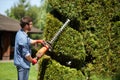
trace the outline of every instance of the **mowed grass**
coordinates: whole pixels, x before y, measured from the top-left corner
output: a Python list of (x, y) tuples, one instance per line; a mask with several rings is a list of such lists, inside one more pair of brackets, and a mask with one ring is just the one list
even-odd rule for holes
[[(0, 62), (0, 80), (17, 80), (17, 72), (16, 68), (13, 63), (14, 62)], [(37, 67), (36, 66), (38, 65), (31, 66), (33, 65), (31, 65), (29, 77), (29, 80), (37, 80), (37, 76), (38, 70), (37, 72)]]

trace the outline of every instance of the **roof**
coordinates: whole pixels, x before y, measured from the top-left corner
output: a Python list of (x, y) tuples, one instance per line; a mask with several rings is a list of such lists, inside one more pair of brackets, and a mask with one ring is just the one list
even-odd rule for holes
[[(13, 19), (6, 16), (0, 14), (0, 31), (7, 31), (16, 32), (21, 28), (19, 24), (19, 21)], [(33, 29), (29, 32), (32, 33), (42, 33), (42, 31), (34, 27), (31, 28)]]

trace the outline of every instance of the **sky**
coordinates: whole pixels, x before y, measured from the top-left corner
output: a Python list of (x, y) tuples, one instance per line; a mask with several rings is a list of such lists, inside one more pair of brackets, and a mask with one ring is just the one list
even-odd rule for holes
[[(16, 4), (20, 1), (18, 0), (0, 0), (0, 14), (5, 15), (6, 15), (5, 11), (8, 9), (9, 9), (13, 6), (15, 5), (13, 4)], [(30, 1), (31, 5), (35, 5), (40, 6), (40, 4), (45, 0), (27, 0)]]

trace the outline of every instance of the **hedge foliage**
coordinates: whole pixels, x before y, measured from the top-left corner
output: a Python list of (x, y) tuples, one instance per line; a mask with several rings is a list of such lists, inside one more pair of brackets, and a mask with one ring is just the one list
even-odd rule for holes
[[(81, 60), (81, 59), (84, 60), (85, 56), (85, 52), (84, 48), (83, 39), (82, 35), (77, 31), (74, 30), (68, 26), (64, 29), (66, 30), (63, 30), (62, 35), (61, 33), (57, 40), (53, 45), (53, 50), (54, 54), (55, 54), (59, 57), (61, 55), (69, 56), (76, 59)], [(56, 33), (61, 28), (62, 24), (59, 20), (53, 17), (52, 15), (48, 14), (47, 19), (47, 23), (44, 33), (46, 40), (49, 40), (49, 42)]]
[[(83, 78), (83, 77), (85, 78), (82, 73), (80, 72), (82, 71), (78, 71), (75, 69), (71, 69), (70, 67), (71, 67), (79, 69), (83, 66), (83, 61), (84, 63), (86, 55), (85, 52), (83, 43), (82, 39), (83, 41), (82, 35), (77, 31), (73, 29), (68, 26), (63, 30), (63, 31), (61, 35), (59, 36), (57, 40), (53, 45), (52, 48), (53, 46), (53, 51), (51, 52), (46, 53), (51, 56), (51, 57), (50, 61), (45, 59), (42, 59), (44, 60), (40, 62), (41, 64), (40, 63), (40, 68), (42, 67), (42, 69), (40, 69), (40, 75), (42, 73), (41, 70), (43, 70), (44, 66), (48, 66), (47, 67), (45, 70), (44, 79), (42, 80), (54, 80), (52, 79), (58, 80), (62, 80), (60, 79), (64, 80), (68, 79), (71, 80), (75, 79), (76, 80), (82, 80)], [(50, 41), (57, 31), (61, 28), (62, 24), (58, 19), (54, 18), (55, 17), (49, 14), (47, 16), (47, 22), (46, 27), (44, 31), (44, 35), (45, 39), (46, 40)], [(42, 76), (40, 76), (39, 80), (41, 80)], [(47, 63), (43, 63), (47, 61), (49, 62)], [(74, 76), (74, 77), (71, 76), (75, 75)], [(70, 66), (69, 67), (68, 67), (66, 66)], [(50, 62), (52, 63), (49, 63)]]
[(39, 73), (40, 71), (39, 75), (42, 75), (37, 79), (40, 80), (85, 80), (85, 78), (81, 71), (77, 71), (76, 69), (67, 67), (62, 65), (58, 62), (55, 60), (54, 60), (47, 56), (48, 57), (44, 56), (40, 61), (40, 64), (38, 64), (43, 66), (41, 68), (40, 66)]
[[(58, 21), (65, 22), (66, 17), (67, 18), (71, 19), (71, 23), (70, 23), (69, 27), (67, 27), (64, 33), (63, 33), (55, 44), (54, 47), (54, 57), (62, 55), (62, 57), (66, 58), (70, 57), (71, 58), (67, 61), (71, 61), (70, 59), (77, 62), (73, 63), (73, 65), (75, 64), (74, 69), (75, 68), (77, 69), (75, 70), (81, 70), (85, 76), (89, 76), (90, 79), (93, 75), (101, 75), (107, 77), (111, 77), (114, 79), (119, 80), (119, 77), (118, 77), (120, 69), (120, 43), (120, 8), (119, 10), (120, 5), (120, 1), (118, 0), (70, 0), (48, 0), (50, 5), (51, 5), (52, 10), (50, 13), (55, 17), (59, 19), (60, 20), (57, 20), (49, 15), (48, 16), (48, 21), (45, 33), (45, 36), (46, 40), (50, 40), (57, 29), (59, 25), (63, 24)], [(61, 63), (61, 58), (57, 57), (59, 59), (53, 58), (56, 60)], [(66, 59), (64, 59), (63, 62), (67, 60)], [(83, 60), (83, 62), (82, 63), (81, 62), (79, 61)], [(80, 67), (76, 67), (75, 66), (79, 66), (80, 66)], [(83, 54), (85, 55), (81, 55), (81, 53)], [(74, 60), (74, 58), (76, 59), (78, 60)], [(82, 65), (82, 68), (80, 65), (82, 64)]]
[[(95, 62), (94, 68), (95, 66), (95, 70), (97, 70), (100, 72), (101, 73), (111, 74), (117, 71), (118, 70), (118, 66), (115, 66), (119, 64), (117, 64), (120, 60), (119, 56), (120, 44), (119, 45), (120, 41), (119, 39), (120, 33), (119, 35), (120, 30), (119, 25), (120, 27), (120, 8), (119, 10), (120, 5), (120, 1), (118, 0), (75, 0), (77, 1), (69, 0), (65, 0), (67, 1), (61, 0), (51, 0), (48, 2), (52, 5), (53, 11), (58, 11), (56, 12), (58, 13), (54, 12), (53, 15), (59, 13), (62, 17), (63, 18), (68, 17), (72, 19), (71, 27), (78, 30), (83, 36), (83, 40), (85, 47), (85, 51), (88, 55), (92, 55), (92, 57), (95, 57), (94, 64)], [(96, 65), (97, 67), (97, 69), (96, 69)], [(61, 18), (60, 20), (62, 20)], [(74, 23), (75, 22), (77, 23)]]

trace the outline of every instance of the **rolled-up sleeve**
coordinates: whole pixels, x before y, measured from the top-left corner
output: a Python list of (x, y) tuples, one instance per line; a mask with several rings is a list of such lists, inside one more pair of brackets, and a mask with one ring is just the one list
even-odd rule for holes
[(28, 37), (28, 41), (30, 45), (31, 44), (33, 39), (32, 39)]
[(23, 53), (22, 55), (25, 57), (30, 55), (30, 52), (28, 48), (27, 47), (23, 47), (23, 51), (22, 49)]
[(23, 40), (19, 40), (19, 44), (18, 42), (19, 46), (20, 49), (19, 49), (21, 53), (20, 54), (25, 57), (30, 55), (30, 51), (29, 47), (28, 43), (29, 44), (26, 40), (25, 42), (24, 39)]

